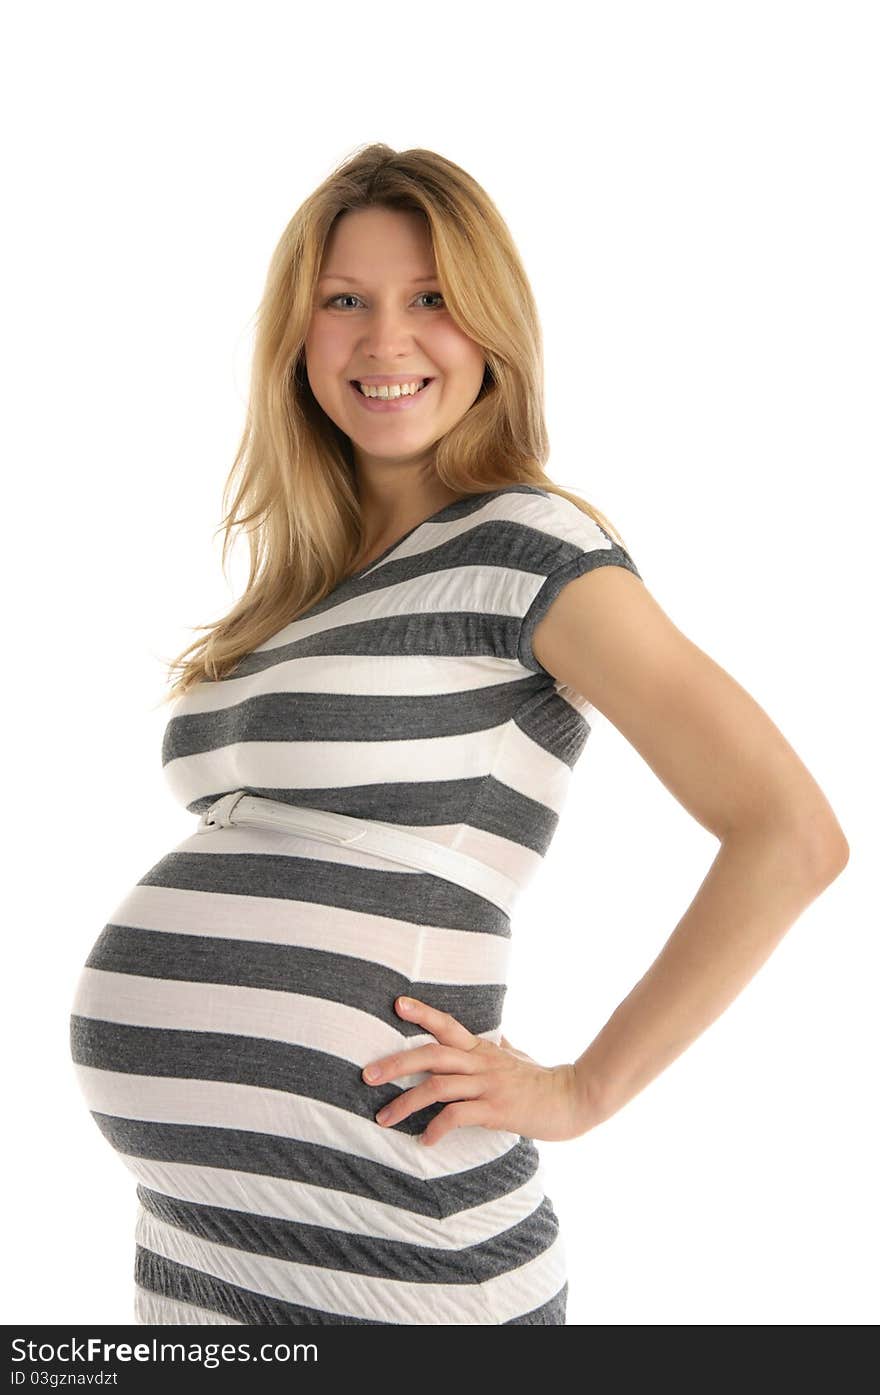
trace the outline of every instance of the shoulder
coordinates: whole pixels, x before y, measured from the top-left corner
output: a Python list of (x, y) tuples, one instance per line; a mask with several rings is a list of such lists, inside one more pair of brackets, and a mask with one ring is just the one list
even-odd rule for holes
[(480, 512), (497, 534), (486, 553), (503, 566), (510, 579), (507, 590), (511, 608), (518, 613), (521, 621), (518, 645), (520, 663), (533, 671), (547, 671), (532, 649), (532, 638), (539, 622), (547, 615), (557, 596), (576, 578), (599, 568), (614, 567), (628, 571), (641, 581), (641, 575), (631, 555), (598, 521), (569, 499), (531, 485), (515, 485), (495, 492)]
[(632, 557), (595, 518), (569, 499), (532, 485), (513, 485), (495, 491), (486, 498), (472, 522), (489, 525), (506, 547), (506, 564), (545, 578), (570, 563), (577, 563), (582, 570), (611, 561), (639, 574)]
[(533, 544), (556, 545), (568, 543), (583, 546), (600, 546), (610, 539), (599, 523), (580, 507), (567, 498), (533, 485), (518, 484), (502, 488), (489, 494), (480, 513), (486, 517), (534, 533)]

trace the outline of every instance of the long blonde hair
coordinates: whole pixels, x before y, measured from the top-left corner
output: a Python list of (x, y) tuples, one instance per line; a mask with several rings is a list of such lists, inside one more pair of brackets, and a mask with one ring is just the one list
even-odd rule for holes
[(179, 697), (199, 681), (225, 677), (243, 657), (333, 590), (349, 571), (364, 541), (351, 442), (318, 405), (307, 380), (304, 351), (325, 244), (336, 219), (347, 211), (375, 206), (422, 213), (428, 224), (445, 304), (458, 327), (483, 349), (487, 365), (480, 393), (466, 413), (435, 446), (434, 464), (439, 481), (460, 495), (478, 494), (515, 483), (534, 485), (572, 501), (622, 544), (610, 522), (592, 505), (546, 478), (543, 467), (550, 453), (543, 406), (543, 343), (535, 300), (510, 232), (490, 197), (464, 169), (432, 151), (418, 148), (397, 152), (380, 142), (355, 150), (304, 202), (287, 225), (272, 256), (257, 317), (246, 425), (224, 489), (222, 569), (238, 529), (247, 531), (251, 568), (244, 594), (221, 620), (195, 628), (208, 631), (169, 663), (169, 675), (180, 674), (160, 703)]

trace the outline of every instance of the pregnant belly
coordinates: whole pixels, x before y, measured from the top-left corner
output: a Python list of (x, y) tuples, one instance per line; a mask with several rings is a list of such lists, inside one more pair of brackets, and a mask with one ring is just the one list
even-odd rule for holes
[[(71, 1052), (88, 1105), (114, 1145), (128, 1151), (119, 1120), (156, 1124), (256, 1131), (273, 1137), (331, 1143), (421, 1176), (426, 1166), (410, 1146), (442, 1105), (431, 1105), (386, 1131), (374, 1122), (379, 1107), (427, 1077), (422, 1072), (369, 1088), (360, 1074), (367, 1061), (434, 1039), (398, 1018), (393, 1000), (405, 991), (450, 1011), (474, 1031), (499, 1039), (507, 939), (380, 913), (380, 887), (366, 906), (331, 903), (299, 867), (285, 868), (284, 895), (264, 895), (262, 878), (238, 879), (238, 891), (204, 889), (176, 851), (131, 890), (104, 927), (82, 968), (71, 1008)], [(399, 880), (385, 909), (400, 906)], [(425, 967), (435, 979), (420, 977)]]

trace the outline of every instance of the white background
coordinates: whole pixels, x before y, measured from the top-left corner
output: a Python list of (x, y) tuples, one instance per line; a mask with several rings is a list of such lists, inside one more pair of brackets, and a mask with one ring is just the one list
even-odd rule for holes
[[(403, 6), (176, 3), (27, 5), (5, 20), (0, 90), (6, 136), (2, 272), (5, 482), (5, 1089), (3, 1321), (44, 1323), (131, 1322), (135, 1182), (91, 1120), (69, 1062), (68, 1012), (77, 976), (112, 907), (194, 824), (165, 787), (160, 757), (166, 660), (227, 611), (245, 579), (243, 541), (226, 581), (220, 570), (221, 491), (244, 421), (252, 324), (272, 248), (301, 200), (350, 152), (371, 140), (434, 149), (467, 168), (488, 191), (513, 231), (538, 301), (544, 329), (551, 477), (596, 503), (622, 531), (646, 584), (674, 621), (762, 704), (828, 794), (852, 848), (847, 871), (805, 912), (731, 1008), (674, 1064), (611, 1120), (573, 1142), (539, 1144), (570, 1259), (569, 1324), (853, 1324), (877, 1322), (877, 737), (878, 199), (877, 6), (858, 3), (458, 4)], [(597, 719), (548, 859), (518, 907), (504, 1033), (544, 1064), (576, 1059), (645, 970), (687, 908), (718, 849), (607, 720)]]

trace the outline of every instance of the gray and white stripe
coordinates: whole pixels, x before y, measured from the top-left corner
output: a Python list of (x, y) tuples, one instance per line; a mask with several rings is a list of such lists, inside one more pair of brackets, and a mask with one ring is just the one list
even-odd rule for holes
[[(227, 825), (186, 838), (145, 874), (110, 916), (85, 962), (71, 1009), (71, 1050), (81, 1088), (98, 1127), (137, 1179), (134, 1316), (142, 1323), (349, 1324), (563, 1324), (568, 1286), (563, 1244), (533, 1139), (477, 1126), (452, 1130), (433, 1148), (421, 1148), (417, 1137), (443, 1106), (434, 1104), (385, 1130), (374, 1121), (378, 1108), (426, 1077), (418, 1072), (372, 1088), (360, 1076), (367, 1061), (434, 1039), (394, 1012), (395, 997), (406, 991), (450, 1012), (476, 1034), (499, 1041), (511, 942), (510, 918), (498, 905), (449, 880), (364, 851), (277, 829)], [(445, 507), (248, 656), (223, 681), (201, 684), (173, 705), (162, 747), (163, 766), (173, 793), (195, 816), (231, 790), (386, 823), (474, 858), (524, 886), (538, 869), (557, 825), (573, 768), (589, 735), (589, 703), (545, 672), (530, 649), (533, 629), (566, 581), (598, 565), (636, 565), (576, 506), (531, 486), (512, 486)]]

